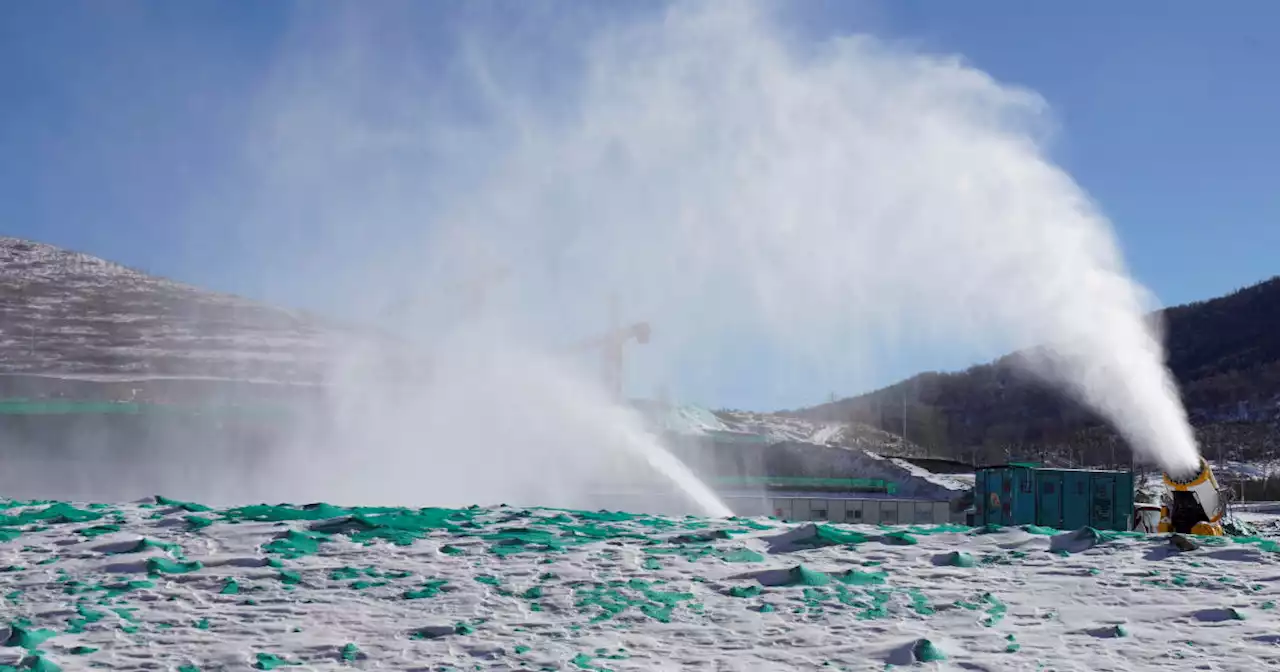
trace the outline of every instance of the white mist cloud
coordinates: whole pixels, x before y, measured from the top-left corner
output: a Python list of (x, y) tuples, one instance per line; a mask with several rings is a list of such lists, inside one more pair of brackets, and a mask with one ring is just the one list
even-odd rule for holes
[[(311, 281), (351, 303), (372, 308), (411, 296), (443, 301), (442, 288), (501, 266), (512, 274), (490, 305), (492, 321), (460, 341), (436, 309), (418, 313), (414, 332), (439, 334), (432, 379), (396, 415), (372, 414), (356, 474), (388, 491), (452, 487), (487, 474), (517, 493), (547, 462), (578, 463), (572, 483), (589, 480), (597, 453), (614, 454), (621, 430), (593, 414), (606, 406), (549, 357), (556, 347), (601, 329), (605, 296), (617, 292), (628, 314), (653, 321), (655, 341), (635, 350), (631, 374), (638, 391), (671, 380), (677, 389), (703, 389), (753, 368), (773, 372), (759, 386), (808, 386), (819, 400), (837, 379), (866, 380), (879, 351), (900, 343), (954, 342), (971, 348), (1053, 343), (1054, 363), (1032, 362), (1035, 369), (1108, 418), (1140, 452), (1174, 470), (1194, 466), (1197, 450), (1163, 362), (1159, 339), (1141, 320), (1150, 298), (1129, 278), (1109, 224), (1072, 179), (1046, 159), (1045, 142), (1053, 127), (1043, 100), (1032, 92), (1001, 84), (955, 57), (928, 55), (860, 34), (808, 45), (784, 34), (770, 15), (739, 3), (693, 3), (620, 21), (575, 24), (551, 59), (566, 69), (540, 89), (527, 79), (541, 56), (476, 27), (446, 53), (424, 62), (410, 30), (385, 35), (375, 27), (304, 20), (260, 102), (264, 123), (253, 141), (263, 175), (256, 226), (293, 228), (326, 268)], [(347, 416), (392, 395), (380, 379), (350, 379), (334, 413)]]

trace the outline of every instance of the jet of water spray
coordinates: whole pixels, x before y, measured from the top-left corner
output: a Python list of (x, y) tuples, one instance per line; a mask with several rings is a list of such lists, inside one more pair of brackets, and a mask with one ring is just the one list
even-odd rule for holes
[[(345, 22), (305, 15), (260, 99), (261, 132), (251, 137), (264, 192), (249, 223), (267, 229), (306, 217), (313, 260), (326, 261), (315, 287), (368, 304), (379, 286), (428, 290), (493, 267), (511, 269), (508, 293), (489, 308), (505, 322), (493, 352), (540, 352), (597, 330), (599, 294), (614, 291), (661, 333), (629, 370), (637, 390), (670, 380), (682, 396), (711, 395), (746, 370), (768, 370), (736, 388), (817, 393), (870, 380), (882, 349), (943, 343), (990, 352), (1042, 343), (1051, 355), (1026, 357), (1025, 364), (1108, 419), (1138, 451), (1173, 471), (1194, 465), (1198, 450), (1163, 359), (1158, 333), (1142, 319), (1151, 299), (1129, 276), (1109, 223), (1073, 180), (1046, 157), (1052, 122), (1044, 101), (1031, 91), (1001, 84), (963, 61), (856, 34), (813, 42), (780, 28), (776, 15), (744, 3), (691, 3), (565, 32), (556, 30), (556, 80), (529, 82), (535, 50), (512, 49), (509, 34), (474, 25), (448, 72), (457, 101), (423, 81), (418, 41), (391, 26), (412, 25), (402, 17)], [(560, 365), (527, 367), (509, 355), (514, 389), (496, 402), (502, 372), (476, 374), (485, 358), (460, 357), (475, 367), (443, 366), (418, 407), (449, 410), (430, 414), (432, 430), (452, 440), (420, 443), (420, 454), (447, 450), (486, 455), (485, 466), (504, 472), (493, 492), (518, 491), (557, 440), (587, 442), (602, 435), (583, 415), (603, 408), (546, 401), (587, 397), (555, 394)], [(479, 467), (461, 456), (432, 470), (432, 483), (454, 490)], [(377, 429), (391, 445), (420, 430), (395, 422)], [(365, 474), (380, 487), (409, 477), (400, 470)], [(386, 395), (377, 385), (355, 386), (367, 400)], [(518, 441), (523, 426), (538, 427), (533, 443)], [(436, 357), (459, 360), (447, 347)]]

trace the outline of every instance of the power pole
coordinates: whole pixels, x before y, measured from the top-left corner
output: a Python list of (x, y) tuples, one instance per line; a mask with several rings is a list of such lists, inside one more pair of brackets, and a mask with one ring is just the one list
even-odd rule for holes
[(907, 439), (907, 408), (906, 389), (904, 384), (902, 395), (902, 425), (901, 438), (903, 450), (905, 451)]

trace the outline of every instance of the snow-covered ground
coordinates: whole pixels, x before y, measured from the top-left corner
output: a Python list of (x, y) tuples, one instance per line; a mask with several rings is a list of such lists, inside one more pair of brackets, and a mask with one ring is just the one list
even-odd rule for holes
[(1201, 540), (1202, 548), (1180, 553), (1162, 536), (1028, 529), (975, 530), (953, 527), (794, 526), (767, 519), (717, 520), (501, 507), (453, 510), (343, 509), (327, 505), (206, 510), (199, 505), (164, 500), (140, 505), (0, 504), (0, 629), (0, 665), (37, 670), (385, 669), (390, 670), (884, 670), (893, 667), (960, 670), (1104, 670), (1191, 669), (1256, 671), (1280, 666), (1280, 546), (1272, 539)]
[(904, 471), (912, 478), (935, 484), (954, 492), (960, 492), (974, 487), (974, 474), (962, 474), (958, 475), (944, 474), (937, 474), (899, 458), (883, 458)]

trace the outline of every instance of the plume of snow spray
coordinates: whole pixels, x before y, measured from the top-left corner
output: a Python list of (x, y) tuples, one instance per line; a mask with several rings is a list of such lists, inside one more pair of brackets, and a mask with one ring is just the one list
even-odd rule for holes
[(320, 425), (326, 436), (311, 436), (299, 447), (314, 468), (302, 467), (306, 480), (289, 484), (291, 498), (322, 496), (346, 501), (397, 504), (465, 505), (505, 503), (583, 508), (613, 506), (625, 485), (651, 496), (627, 499), (629, 505), (660, 514), (695, 510), (714, 517), (732, 515), (728, 508), (678, 460), (671, 457), (631, 410), (608, 402), (598, 384), (547, 351), (521, 345), (505, 334), (492, 332), (479, 325), (469, 325), (442, 339), (427, 353), (425, 378), (401, 370), (379, 375), (385, 351), (376, 345), (350, 353), (332, 384), (331, 408), (336, 412)]
[[(738, 372), (769, 360), (782, 373), (755, 383), (775, 388), (803, 381), (813, 395), (865, 376), (886, 343), (950, 341), (988, 349), (1046, 343), (1053, 356), (1026, 358), (1028, 366), (1110, 420), (1137, 450), (1173, 472), (1195, 468), (1198, 453), (1154, 329), (1142, 319), (1150, 299), (1128, 275), (1109, 224), (1070, 177), (1046, 159), (1047, 109), (1033, 92), (1001, 84), (956, 58), (930, 55), (861, 35), (804, 43), (779, 28), (774, 16), (739, 3), (696, 3), (560, 31), (553, 17), (541, 17), (563, 71), (552, 81), (530, 80), (532, 53), (476, 25), (451, 59), (427, 60), (403, 17), (338, 21), (304, 15), (262, 100), (263, 132), (251, 138), (262, 172), (264, 208), (250, 222), (267, 228), (304, 220), (311, 259), (325, 263), (325, 275), (308, 278), (328, 293), (371, 305), (403, 291), (427, 293), (498, 266), (511, 271), (482, 351), (467, 337), (435, 346), (432, 382), (405, 402), (409, 411), (350, 425), (367, 431), (351, 468), (380, 492), (457, 490), (457, 499), (476, 500), (460, 484), (489, 482), (493, 496), (516, 492), (554, 466), (578, 461), (559, 490), (580, 490), (632, 424), (586, 387), (566, 384), (569, 369), (547, 344), (569, 342), (599, 329), (604, 292), (623, 295), (629, 311), (655, 323), (655, 342), (634, 352), (633, 380), (639, 387), (673, 380), (676, 391), (710, 393)], [(389, 399), (388, 388), (367, 378), (350, 384), (336, 414)], [(422, 74), (428, 63), (453, 86), (449, 97)], [(415, 331), (439, 330), (439, 315), (426, 314)]]

